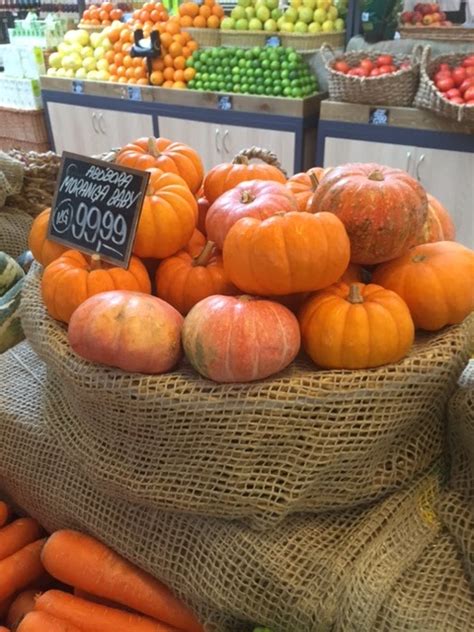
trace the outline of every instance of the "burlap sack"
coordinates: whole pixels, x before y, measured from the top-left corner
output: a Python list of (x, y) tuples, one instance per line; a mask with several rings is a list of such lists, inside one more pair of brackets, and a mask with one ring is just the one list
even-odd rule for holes
[(3, 207), (8, 196), (19, 193), (21, 190), (23, 182), (24, 169), (22, 163), (0, 150), (0, 207)]
[[(207, 629), (219, 632), (238, 632), (251, 629), (251, 623), (258, 622), (269, 626), (276, 632), (328, 632), (333, 630), (367, 632), (398, 630), (432, 632), (465, 632), (472, 621), (473, 606), (454, 548), (451, 558), (433, 559), (441, 528), (435, 516), (439, 488), (438, 475), (434, 472), (422, 476), (408, 489), (394, 493), (381, 502), (368, 507), (310, 516), (293, 516), (271, 531), (259, 533), (235, 522), (175, 514), (114, 499), (88, 480), (80, 469), (65, 457), (56, 438), (49, 433), (49, 420), (64, 413), (42, 363), (25, 342), (5, 354), (0, 363), (0, 435), (0, 488), (51, 530), (63, 527), (82, 529), (100, 538), (130, 559), (166, 582), (191, 604), (208, 624)], [(438, 593), (434, 593), (434, 579), (417, 571), (420, 558), (435, 568)], [(405, 618), (399, 602), (406, 605), (408, 597), (412, 599), (408, 612), (418, 620), (417, 627)], [(404, 588), (401, 577), (417, 583), (418, 590)], [(395, 611), (397, 626), (392, 627), (390, 619)], [(430, 592), (423, 593), (423, 580)], [(443, 593), (445, 585), (450, 588), (445, 597)], [(424, 608), (430, 597), (430, 611)]]
[(15, 258), (28, 249), (28, 237), (32, 222), (31, 216), (21, 210), (15, 209), (0, 208), (0, 251), (5, 252)]
[(21, 315), (26, 337), (48, 367), (49, 377), (62, 413), (48, 421), (50, 431), (70, 459), (81, 467), (88, 477), (116, 497), (162, 509), (243, 520), (257, 528), (268, 528), (292, 513), (350, 507), (379, 497), (410, 482), (417, 473), (424, 471), (442, 450), (444, 408), (467, 358), (465, 327), (459, 326), (420, 340), (406, 360), (381, 369), (362, 371), (319, 371), (302, 359), (274, 379), (243, 385), (219, 385), (201, 378), (185, 363), (175, 372), (159, 377), (133, 375), (81, 361), (70, 349), (65, 328), (47, 316), (40, 294), (40, 267), (30, 270), (22, 295)]

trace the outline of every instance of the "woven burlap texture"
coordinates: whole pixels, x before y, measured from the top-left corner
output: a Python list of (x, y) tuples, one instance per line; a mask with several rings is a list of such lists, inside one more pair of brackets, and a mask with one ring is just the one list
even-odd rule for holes
[[(457, 632), (470, 630), (474, 621), (474, 606), (453, 541), (447, 538), (435, 516), (440, 480), (435, 471), (419, 477), (410, 487), (368, 507), (310, 516), (293, 516), (269, 532), (259, 533), (235, 522), (179, 515), (111, 498), (102, 488), (90, 482), (62, 451), (58, 441), (49, 432), (49, 419), (64, 414), (46, 374), (46, 368), (25, 341), (5, 354), (0, 365), (0, 434), (0, 488), (51, 530), (66, 527), (81, 529), (96, 536), (168, 584), (190, 603), (208, 624), (207, 629), (222, 632), (238, 632), (251, 629), (250, 621), (269, 625), (275, 632), (384, 631)], [(403, 607), (408, 606), (409, 619), (403, 617)], [(390, 619), (395, 613), (397, 625), (392, 626)]]
[(4, 206), (6, 200), (8, 196), (19, 193), (21, 190), (23, 182), (24, 168), (22, 163), (0, 150), (0, 207)]
[(18, 209), (5, 208), (0, 208), (0, 251), (6, 253), (15, 258), (28, 249), (28, 237), (32, 222), (33, 221), (30, 215)]
[(47, 316), (40, 294), (41, 268), (36, 265), (30, 270), (22, 295), (21, 313), (24, 331), (36, 352), (47, 363), (50, 381), (54, 384), (63, 414), (49, 421), (49, 429), (70, 459), (79, 465), (89, 477), (115, 497), (169, 510), (216, 517), (244, 520), (256, 528), (269, 528), (290, 514), (347, 507), (377, 498), (406, 484), (441, 454), (444, 408), (467, 358), (466, 329), (460, 325), (420, 341), (406, 360), (378, 370), (356, 371), (319, 371), (302, 359), (277, 377), (249, 385), (220, 385), (201, 378), (185, 363), (175, 372), (161, 376), (133, 375), (85, 362), (71, 351), (65, 328)]

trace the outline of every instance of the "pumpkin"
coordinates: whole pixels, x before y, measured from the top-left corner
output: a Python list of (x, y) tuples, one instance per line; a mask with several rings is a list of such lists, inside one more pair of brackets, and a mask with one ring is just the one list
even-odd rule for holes
[(68, 328), (68, 337), (72, 348), (80, 356), (92, 362), (119, 368), (125, 371), (152, 374), (159, 374), (171, 370), (178, 362), (181, 356), (181, 333), (183, 318), (172, 306), (159, 298), (133, 291), (118, 290), (99, 293), (83, 302), (73, 313)]
[(192, 234), (191, 238), (184, 248), (187, 252), (193, 256), (199, 254), (205, 246), (207, 242), (206, 238), (203, 233), (199, 229), (195, 229)]
[(217, 295), (206, 298), (193, 307), (185, 319), (182, 332), (182, 337), (185, 354), (192, 365), (200, 374), (217, 382), (248, 382), (265, 378), (282, 370), (290, 364), (296, 356), (300, 347), (300, 333), (297, 318), (285, 307), (275, 302), (248, 296), (231, 297)]
[(407, 354), (414, 340), (414, 327), (408, 307), (396, 293), (374, 284), (365, 285), (360, 283), (351, 284), (339, 283), (315, 294), (305, 303), (299, 315), (303, 346), (315, 364), (323, 368), (336, 369), (360, 369), (371, 368), (399, 361)]
[(452, 219), (447, 209), (433, 196), (427, 193), (428, 203), (428, 211), (427, 218), (422, 228), (418, 243), (427, 243), (441, 241), (455, 241), (455, 227)]
[[(24, 282), (24, 276), (16, 281), (0, 299), (0, 354), (22, 341), (25, 337), (22, 328), (20, 316), (20, 306), (21, 292)], [(1, 255), (4, 253), (0, 253), (0, 263), (1, 261)]]
[(0, 251), (0, 297), (4, 295), (14, 284), (24, 276), (24, 271), (18, 262), (7, 254)]
[[(204, 190), (204, 195), (211, 205), (224, 193), (243, 181), (256, 180), (269, 180), (278, 182), (282, 184), (286, 184), (286, 177), (275, 155), (268, 151), (257, 147), (253, 147), (249, 149), (243, 150), (236, 155), (230, 163), (223, 163), (216, 166), (209, 171), (205, 177), (203, 186)], [(260, 159), (264, 163), (251, 163), (250, 160), (256, 158)]]
[(204, 247), (198, 256), (192, 256), (189, 251), (182, 251), (175, 255), (162, 261), (159, 266), (156, 273), (156, 294), (175, 308), (183, 315), (187, 314), (192, 307), (201, 300), (209, 296), (218, 294), (223, 295), (237, 294), (238, 290), (228, 279), (223, 267), (222, 257), (216, 254), (214, 242), (209, 241)]
[(197, 218), (197, 202), (180, 176), (170, 173), (165, 173), (158, 169), (150, 169), (150, 177), (138, 225), (132, 253), (142, 258), (150, 258), (161, 259), (173, 255), (188, 243), (196, 226)]
[(320, 181), (324, 175), (325, 171), (330, 171), (322, 168), (313, 168), (305, 172), (296, 174), (289, 178), (288, 182), (286, 184), (287, 188), (291, 191), (297, 200), (299, 210), (302, 211), (311, 210), (311, 206), (312, 198), (318, 186)]
[(125, 146), (118, 153), (116, 159), (117, 164), (143, 170), (156, 167), (164, 172), (181, 176), (188, 186), (192, 193), (196, 193), (200, 188), (204, 174), (203, 164), (198, 153), (189, 146), (163, 138), (141, 138)]
[(149, 294), (151, 290), (150, 280), (145, 266), (135, 257), (131, 257), (128, 270), (102, 263), (96, 254), (89, 258), (77, 251), (69, 250), (44, 269), (42, 280), (42, 293), (44, 302), (48, 312), (54, 319), (68, 323), (75, 309), (91, 296), (103, 292), (117, 289), (143, 292)]
[(47, 239), (47, 235), (51, 209), (48, 208), (43, 211), (35, 218), (31, 227), (28, 239), (28, 246), (36, 260), (44, 266), (46, 266), (63, 254), (69, 248), (51, 240)]
[(360, 282), (364, 282), (364, 279), (366, 272), (362, 267), (356, 264), (350, 263), (349, 265), (339, 280), (341, 282), (348, 284), (356, 283)]
[(201, 196), (197, 199), (198, 207), (198, 216), (197, 227), (201, 233), (205, 233), (206, 218), (210, 205), (206, 197)]
[(416, 327), (431, 331), (437, 330), (447, 325), (461, 323), (474, 309), (474, 251), (456, 242), (444, 241), (418, 245), (405, 255), (390, 262), (380, 265), (374, 272), (373, 281), (399, 294), (407, 303)]
[(304, 212), (291, 212), (273, 216), (263, 221), (252, 218), (241, 219), (230, 230), (225, 240), (223, 253), (224, 267), (231, 281), (245, 293), (264, 295), (283, 295), (316, 290), (330, 285), (339, 279), (348, 266), (350, 254), (349, 239), (342, 223), (335, 215), (328, 213), (311, 214)]
[(209, 239), (215, 242), (218, 248), (222, 250), (225, 238), (232, 226), (240, 219), (244, 217), (251, 217), (263, 220), (279, 212), (298, 211), (298, 206), (295, 196), (283, 185), (276, 182), (255, 180), (242, 182), (232, 189), (226, 192), (217, 199), (209, 209), (206, 219), (206, 233)]
[(426, 194), (422, 186), (404, 171), (374, 164), (361, 164), (355, 163), (333, 168), (321, 181), (313, 197), (312, 210), (320, 212), (332, 212), (344, 223), (351, 242), (351, 261), (362, 265), (380, 263), (400, 256), (406, 252), (414, 245), (427, 217), (428, 203)]

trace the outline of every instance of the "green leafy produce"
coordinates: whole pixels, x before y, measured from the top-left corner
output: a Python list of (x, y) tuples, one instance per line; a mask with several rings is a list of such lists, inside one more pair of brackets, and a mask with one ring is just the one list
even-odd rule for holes
[(303, 57), (292, 48), (276, 47), (255, 47), (250, 49), (218, 47), (218, 48), (198, 50), (187, 61), (187, 65), (196, 69), (196, 74), (193, 80), (188, 83), (188, 88), (196, 90), (296, 98), (303, 98), (313, 94), (318, 90), (317, 80)]

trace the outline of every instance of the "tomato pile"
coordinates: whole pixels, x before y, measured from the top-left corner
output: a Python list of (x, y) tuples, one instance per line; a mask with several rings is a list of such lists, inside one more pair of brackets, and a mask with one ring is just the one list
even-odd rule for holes
[(474, 53), (464, 59), (458, 66), (452, 67), (446, 63), (440, 64), (433, 78), (437, 89), (442, 93), (443, 97), (455, 104), (462, 105), (474, 106)]
[(400, 70), (411, 68), (411, 63), (407, 60), (398, 65), (394, 61), (392, 56), (387, 54), (380, 55), (374, 62), (369, 58), (362, 59), (357, 66), (352, 67), (345, 61), (338, 61), (333, 65), (333, 69), (337, 71), (350, 76), (367, 77), (376, 77), (387, 74), (392, 74)]

